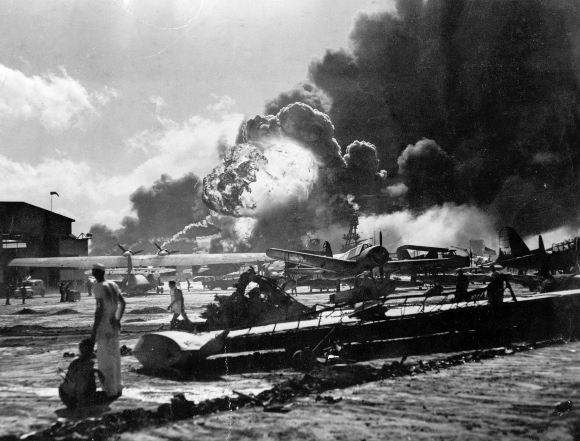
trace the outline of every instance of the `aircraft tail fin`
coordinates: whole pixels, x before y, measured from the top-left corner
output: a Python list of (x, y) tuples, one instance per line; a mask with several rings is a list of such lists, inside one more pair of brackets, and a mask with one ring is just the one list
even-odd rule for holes
[[(519, 235), (513, 228), (509, 227), (505, 227), (500, 230), (499, 238), (500, 246), (500, 256), (508, 256), (515, 257), (527, 254), (531, 251)], [(542, 245), (543, 248), (543, 242)]]
[(323, 245), (323, 249), (322, 250), (324, 254), (324, 256), (329, 257), (333, 257), (333, 255), (330, 243), (327, 241), (325, 241)]
[(397, 253), (397, 259), (402, 260), (410, 260), (411, 258), (411, 256), (407, 248), (399, 247), (397, 250), (396, 255)]

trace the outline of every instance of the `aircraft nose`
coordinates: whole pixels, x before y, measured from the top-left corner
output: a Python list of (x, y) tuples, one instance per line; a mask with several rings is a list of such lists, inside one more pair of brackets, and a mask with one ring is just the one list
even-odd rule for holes
[(389, 254), (387, 250), (383, 247), (379, 246), (372, 250), (372, 259), (376, 265), (382, 265), (388, 261)]

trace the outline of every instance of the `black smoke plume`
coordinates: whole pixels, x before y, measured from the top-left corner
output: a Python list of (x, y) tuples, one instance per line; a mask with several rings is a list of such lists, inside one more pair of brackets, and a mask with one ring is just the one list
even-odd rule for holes
[[(143, 249), (148, 253), (154, 253), (158, 251), (153, 242), (162, 243), (172, 238), (191, 224), (203, 221), (209, 213), (208, 208), (201, 202), (201, 182), (197, 176), (190, 174), (175, 180), (164, 174), (155, 182), (151, 188), (140, 187), (130, 197), (132, 208), (136, 215), (125, 217), (122, 221), (122, 227), (116, 230), (111, 229), (100, 224), (93, 225), (90, 230), (93, 235), (91, 247), (91, 255), (106, 255), (120, 253), (117, 243), (136, 249)], [(191, 252), (191, 241), (196, 237), (214, 234), (220, 230), (210, 225), (208, 226), (193, 226), (186, 229), (183, 234), (172, 241), (172, 249), (178, 249), (183, 248), (181, 252)]]
[[(495, 214), (498, 225), (509, 224), (527, 233), (538, 232), (569, 223), (578, 223), (579, 196), (580, 124), (579, 92), (580, 40), (579, 26), (580, 10), (576, 2), (549, 0), (414, 0), (398, 2), (397, 13), (359, 14), (350, 35), (350, 49), (329, 50), (310, 65), (310, 80), (332, 101), (328, 114), (336, 129), (333, 136), (343, 146), (362, 138), (377, 147), (379, 159), (391, 176), (397, 173), (397, 159), (406, 146), (414, 145), (422, 139), (430, 139), (455, 161), (454, 178), (447, 176), (444, 186), (426, 198), (440, 204), (442, 200), (459, 203), (472, 202)], [(419, 195), (426, 191), (425, 176), (414, 177), (408, 168), (403, 177), (409, 189), (410, 203), (420, 209), (427, 200)], [(439, 191), (451, 186), (451, 180), (456, 184), (446, 192)], [(562, 201), (551, 207), (550, 200)]]
[(295, 88), (287, 92), (282, 93), (276, 98), (265, 105), (265, 115), (275, 115), (281, 110), (288, 105), (298, 102), (306, 104), (312, 108), (321, 112), (326, 113), (330, 107), (329, 99), (312, 84), (308, 82), (303, 82), (298, 84)]

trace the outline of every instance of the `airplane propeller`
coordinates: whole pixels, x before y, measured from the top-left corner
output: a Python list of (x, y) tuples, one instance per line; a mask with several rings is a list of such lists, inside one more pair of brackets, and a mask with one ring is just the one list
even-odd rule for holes
[[(385, 265), (380, 265), (379, 268), (379, 273), (381, 281), (384, 279), (384, 270), (383, 266)], [(382, 246), (383, 241), (382, 240), (382, 231), (380, 231), (379, 234), (379, 246), (383, 247)]]
[(127, 249), (122, 246), (119, 244), (117, 244), (119, 248), (123, 251), (123, 255), (126, 255), (126, 253), (133, 255), (143, 252), (145, 250), (132, 251), (131, 249)]
[(158, 249), (159, 250), (158, 255), (160, 251), (161, 252), (167, 253), (167, 255), (173, 254), (175, 253), (179, 253), (179, 250), (171, 251), (168, 250), (163, 248), (156, 243), (154, 241), (154, 244)]

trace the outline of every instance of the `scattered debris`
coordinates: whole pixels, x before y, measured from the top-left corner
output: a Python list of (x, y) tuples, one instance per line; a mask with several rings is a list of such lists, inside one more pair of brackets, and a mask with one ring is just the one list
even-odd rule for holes
[(28, 308), (23, 308), (22, 310), (12, 313), (15, 315), (24, 315), (37, 314), (41, 314), (41, 312)]
[(64, 352), (63, 354), (63, 358), (73, 358), (77, 356), (77, 354), (70, 352)]
[(126, 346), (127, 345), (122, 345), (120, 348), (120, 352), (121, 356), (125, 356), (132, 355), (132, 349)]
[(560, 416), (569, 411), (572, 410), (573, 406), (572, 402), (570, 400), (566, 400), (556, 404), (554, 413), (552, 414)]
[(132, 319), (124, 320), (124, 323), (134, 323), (145, 322), (146, 320), (139, 318), (134, 318), (136, 319)]
[(316, 402), (323, 401), (324, 401), (329, 404), (334, 404), (338, 402), (342, 401), (342, 397), (336, 398), (335, 398), (331, 396), (325, 396), (317, 395), (315, 400)]
[(73, 309), (67, 308), (66, 308), (50, 314), (48, 315), (66, 315), (75, 314), (79, 314), (79, 312)]
[(159, 307), (144, 307), (146, 308), (132, 310), (127, 312), (127, 314), (166, 314), (168, 313), (166, 309)]

